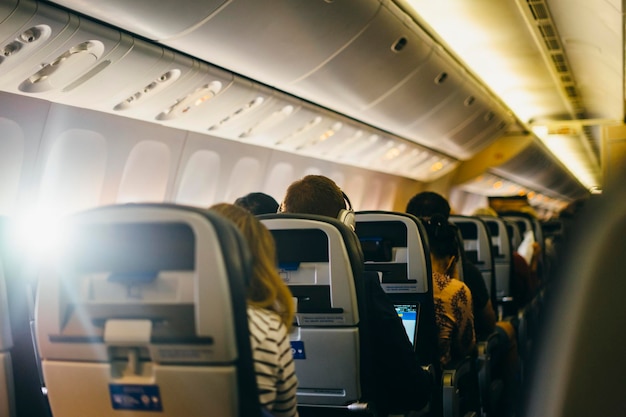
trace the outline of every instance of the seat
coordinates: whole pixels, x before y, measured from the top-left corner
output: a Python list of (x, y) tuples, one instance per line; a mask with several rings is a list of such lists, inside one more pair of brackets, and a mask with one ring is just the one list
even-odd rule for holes
[(496, 300), (499, 312), (500, 319), (506, 315), (510, 315), (507, 306), (514, 302), (511, 284), (511, 279), (513, 271), (513, 259), (511, 242), (505, 221), (501, 218), (488, 216), (478, 216), (487, 226), (491, 237), (493, 260), (494, 258), (494, 270), (496, 294)]
[(426, 234), (420, 221), (415, 217), (409, 214), (384, 211), (362, 211), (356, 213), (356, 232), (362, 245), (365, 262), (365, 270), (376, 271), (379, 275), (382, 287), (396, 305), (417, 305), (419, 319), (415, 324), (414, 333), (409, 335), (422, 366), (431, 366), (438, 363), (439, 359), (436, 346), (431, 342), (437, 338), (437, 331), (434, 321), (434, 313), (433, 292), (431, 284), (431, 267)]
[(522, 241), (522, 236), (521, 232), (520, 227), (517, 223), (504, 217), (500, 218), (505, 222), (510, 240), (512, 249), (515, 250), (518, 248)]
[[(493, 304), (495, 307), (498, 297), (497, 274), (493, 246), (493, 239), (488, 226), (484, 219), (479, 217), (454, 215), (448, 219), (457, 226), (462, 237), (465, 253), (481, 272)], [(482, 340), (477, 340), (478, 355), (477, 360), (477, 368), (482, 410), (484, 415), (493, 415), (503, 393), (504, 385), (503, 380), (494, 377), (496, 364), (501, 356), (508, 341), (503, 339), (504, 335), (498, 332), (494, 332)], [(511, 267), (509, 263), (508, 269), (509, 275)], [(506, 266), (502, 271), (506, 271)], [(506, 279), (508, 285), (508, 275)]]
[[(521, 307), (517, 314), (517, 324), (518, 344), (519, 352), (523, 368), (530, 362), (530, 356), (533, 349), (534, 339), (537, 333), (539, 325), (542, 301), (541, 290), (539, 290), (533, 299), (529, 301), (526, 305)], [(533, 235), (533, 239), (541, 245), (543, 254), (543, 232), (539, 221), (526, 213), (512, 212), (505, 212), (501, 214), (504, 219), (512, 223), (514, 228), (518, 228), (522, 241), (526, 232), (531, 232)], [(542, 270), (541, 266), (544, 261), (540, 261), (537, 273), (540, 282), (543, 281)]]
[(473, 383), (476, 379), (476, 370), (471, 358), (452, 364), (442, 371), (439, 370), (438, 335), (435, 318), (430, 259), (426, 233), (419, 219), (409, 214), (384, 211), (364, 211), (356, 213), (356, 231), (363, 248), (365, 259), (365, 270), (378, 271), (382, 286), (394, 303), (401, 306), (414, 304), (418, 306), (418, 319), (415, 329), (414, 347), (422, 366), (430, 368), (441, 387), (437, 397), (432, 399), (429, 411), (434, 415), (450, 416), (471, 415), (474, 411), (471, 403), (466, 401), (473, 392)]
[[(9, 318), (9, 311), (3, 260), (4, 256), (4, 252), (0, 250), (0, 417), (16, 417), (15, 392), (11, 355), (11, 350), (13, 346), (11, 328), (11, 324)], [(0, 239), (3, 239), (4, 225), (4, 219), (0, 219)]]
[(492, 254), (492, 249), (491, 236), (487, 227), (483, 220), (477, 217), (454, 215), (449, 217), (449, 221), (457, 226), (462, 236), (465, 254), (472, 263), (480, 270), (493, 303), (495, 305), (495, 301), (496, 289), (494, 273), (494, 258)]
[(36, 335), (51, 408), (54, 416), (75, 417), (97, 414), (103, 417), (138, 415), (181, 416), (260, 416), (246, 314), (245, 290), (251, 259), (242, 237), (232, 224), (213, 213), (188, 207), (163, 204), (138, 204), (103, 207), (74, 215), (67, 224), (69, 240), (64, 254), (59, 261), (39, 274), (36, 310)]
[[(518, 225), (520, 231), (521, 239), (523, 240), (526, 232), (528, 231), (532, 232), (533, 238), (541, 247), (541, 256), (539, 264), (539, 270), (537, 271), (540, 281), (547, 277), (543, 276), (542, 266), (545, 264), (544, 258), (545, 254), (545, 246), (543, 229), (540, 222), (535, 218), (527, 213), (515, 212), (501, 212), (501, 217)], [(519, 245), (514, 247), (514, 250), (518, 250)]]
[(303, 214), (275, 214), (258, 216), (271, 232), (276, 242), (280, 273), (290, 289), (297, 303), (296, 326), (292, 336), (292, 348), (299, 385), (297, 393), (298, 407), (301, 415), (340, 415), (358, 411), (374, 413), (375, 407), (370, 401), (369, 365), (370, 361), (366, 340), (365, 310), (358, 304), (358, 299), (364, 299), (362, 283), (359, 278), (363, 271), (363, 262), (358, 240), (352, 231), (342, 223), (329, 217)]
[(14, 240), (15, 223), (8, 217), (0, 217), (0, 352), (2, 369), (0, 371), (0, 416), (51, 417), (35, 349), (32, 330), (34, 301), (34, 292), (32, 282), (32, 265), (24, 260), (22, 251), (17, 249)]

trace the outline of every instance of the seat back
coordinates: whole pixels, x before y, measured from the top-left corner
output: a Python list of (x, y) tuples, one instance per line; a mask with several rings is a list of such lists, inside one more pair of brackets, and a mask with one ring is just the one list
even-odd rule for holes
[(275, 214), (259, 216), (264, 225), (271, 231), (276, 243), (280, 274), (288, 285), (297, 303), (296, 326), (292, 336), (292, 348), (299, 385), (297, 395), (299, 408), (310, 406), (323, 407), (353, 408), (365, 400), (364, 396), (366, 381), (365, 362), (369, 358), (362, 343), (364, 322), (362, 310), (358, 307), (358, 298), (362, 298), (362, 288), (359, 284), (362, 271), (362, 256), (358, 242), (353, 232), (340, 222), (329, 217), (300, 214)]
[(511, 243), (505, 221), (497, 217), (484, 216), (480, 218), (488, 227), (492, 245), (492, 252), (494, 260), (494, 267), (496, 294), (496, 298), (498, 303), (510, 301), (511, 293), (510, 281), (512, 274), (513, 263)]
[(513, 221), (505, 217), (501, 217), (504, 221), (506, 225), (511, 244), (512, 251), (516, 251), (522, 241), (522, 235), (520, 225)]
[(5, 217), (0, 219), (0, 340), (3, 370), (0, 370), (1, 387), (0, 402), (0, 416), (18, 416), (47, 417), (51, 416), (34, 343), (34, 273), (33, 260), (16, 241), (20, 239), (18, 221), (14, 218)]
[(5, 254), (2, 250), (4, 247), (4, 219), (0, 219), (0, 417), (14, 417), (16, 412), (15, 407), (15, 394), (11, 356), (11, 351), (13, 344), (9, 314), (8, 302), (3, 260)]
[(127, 416), (136, 412), (157, 413), (161, 416), (260, 416), (246, 314), (245, 281), (249, 275), (251, 259), (242, 237), (232, 224), (212, 213), (188, 207), (169, 205), (146, 204), (104, 207), (73, 216), (68, 225), (69, 243), (61, 260), (40, 272), (36, 308), (36, 332), (44, 376), (53, 414), (66, 417), (92, 415), (95, 409), (100, 417)]
[(495, 301), (496, 290), (494, 272), (494, 258), (492, 254), (492, 242), (488, 227), (483, 220), (477, 217), (463, 216), (454, 215), (450, 216), (449, 220), (458, 227), (463, 239), (463, 244), (466, 256), (473, 262), (480, 271), (483, 277), (491, 299)]
[(437, 340), (437, 331), (435, 321), (430, 259), (426, 233), (420, 221), (414, 215), (385, 211), (362, 211), (356, 213), (356, 232), (363, 248), (365, 263), (365, 270), (378, 272), (382, 287), (397, 306), (417, 306), (415, 327), (408, 325), (409, 337), (413, 342), (418, 357), (424, 366), (438, 363), (437, 345), (431, 341)]

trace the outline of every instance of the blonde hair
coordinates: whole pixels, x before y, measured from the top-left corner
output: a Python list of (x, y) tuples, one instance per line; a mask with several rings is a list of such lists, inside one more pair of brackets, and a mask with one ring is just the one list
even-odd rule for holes
[(252, 275), (247, 290), (247, 303), (251, 306), (263, 308), (276, 312), (289, 331), (291, 327), (294, 315), (294, 306), (291, 292), (279, 276), (276, 261), (276, 249), (273, 237), (269, 231), (252, 213), (241, 207), (226, 203), (221, 203), (210, 207), (210, 209), (233, 222), (243, 235), (247, 242), (253, 258)]

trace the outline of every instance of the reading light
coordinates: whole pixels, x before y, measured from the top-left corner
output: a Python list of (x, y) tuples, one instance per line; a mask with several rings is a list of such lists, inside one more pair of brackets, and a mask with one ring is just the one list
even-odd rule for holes
[(444, 166), (442, 162), (440, 161), (439, 161), (435, 163), (431, 166), (431, 171), (435, 172), (440, 170), (443, 169)]

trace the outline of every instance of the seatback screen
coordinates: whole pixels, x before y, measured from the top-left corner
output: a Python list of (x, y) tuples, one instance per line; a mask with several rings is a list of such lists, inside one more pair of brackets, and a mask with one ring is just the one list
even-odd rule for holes
[(414, 345), (415, 343), (415, 337), (417, 321), (417, 304), (396, 304), (395, 308), (398, 315), (401, 318), (407, 334), (411, 343)]
[(92, 224), (81, 227), (77, 232), (73, 234), (67, 254), (72, 266), (81, 272), (110, 272), (122, 274), (138, 274), (151, 273), (163, 270), (194, 270), (195, 254), (195, 235), (190, 226), (185, 223), (136, 223)]

